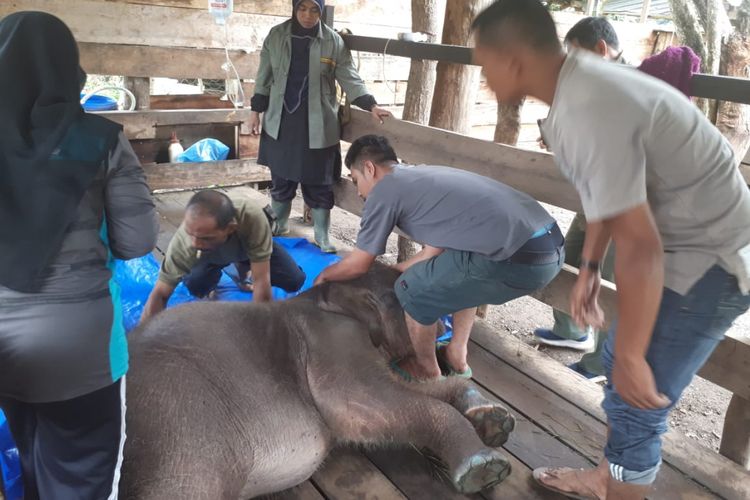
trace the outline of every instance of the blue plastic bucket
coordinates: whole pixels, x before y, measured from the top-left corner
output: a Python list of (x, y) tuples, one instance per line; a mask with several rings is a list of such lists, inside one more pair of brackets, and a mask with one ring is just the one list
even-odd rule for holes
[[(101, 95), (93, 95), (83, 105), (85, 111), (91, 112), (92, 111), (109, 111), (118, 109), (118, 102), (115, 100), (109, 97)], [(81, 93), (81, 100), (87, 94)]]

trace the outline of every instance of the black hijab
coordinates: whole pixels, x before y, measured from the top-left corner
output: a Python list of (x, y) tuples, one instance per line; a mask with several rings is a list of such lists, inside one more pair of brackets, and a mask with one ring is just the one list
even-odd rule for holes
[[(285, 91), (284, 105), (288, 113), (294, 113), (307, 101), (309, 92), (309, 57), (311, 40), (318, 35), (320, 28), (320, 22), (314, 27), (309, 29), (305, 28), (298, 22), (296, 12), (298, 7), (302, 0), (292, 0), (293, 9), (292, 18), (292, 37), (290, 66), (287, 77), (287, 85)], [(313, 0), (318, 6), (322, 15), (325, 4), (325, 0)]]
[(24, 292), (34, 292), (40, 288), (40, 276), (59, 250), (69, 225), (75, 220), (79, 203), (115, 144), (121, 127), (102, 118), (84, 114), (79, 102), (85, 75), (80, 68), (77, 45), (72, 34), (65, 24), (54, 16), (40, 12), (17, 12), (0, 20), (0, 285)]

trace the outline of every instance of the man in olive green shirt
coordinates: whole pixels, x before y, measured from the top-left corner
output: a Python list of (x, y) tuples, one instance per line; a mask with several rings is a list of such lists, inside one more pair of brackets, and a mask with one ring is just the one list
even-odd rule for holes
[[(247, 200), (232, 201), (229, 197), (216, 191), (207, 190), (195, 194), (188, 203), (183, 222), (171, 240), (159, 273), (159, 278), (145, 305), (141, 321), (146, 320), (164, 309), (176, 287), (182, 280), (192, 295), (203, 298), (211, 294), (220, 280), (223, 268), (234, 263), (239, 274), (234, 280), (242, 290), (252, 291), (254, 302), (272, 301), (272, 285), (291, 293), (298, 291), (303, 285), (306, 278), (305, 274), (283, 247), (273, 242), (271, 224), (263, 209)], [(248, 278), (251, 273), (253, 281), (251, 285)]]

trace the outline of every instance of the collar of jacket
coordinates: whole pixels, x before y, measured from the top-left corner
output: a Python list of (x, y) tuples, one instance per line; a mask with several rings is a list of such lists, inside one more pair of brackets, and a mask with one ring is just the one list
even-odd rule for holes
[[(285, 35), (291, 36), (292, 32), (292, 19), (289, 19), (282, 24), (281, 27), (282, 30)], [(323, 23), (321, 20), (318, 25), (318, 31), (317, 38), (321, 39), (324, 38), (324, 32)]]

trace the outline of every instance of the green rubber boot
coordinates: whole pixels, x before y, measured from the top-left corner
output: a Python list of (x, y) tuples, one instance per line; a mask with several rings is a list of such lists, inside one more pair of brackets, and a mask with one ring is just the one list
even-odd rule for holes
[(284, 236), (290, 233), (288, 222), (292, 206), (292, 202), (279, 202), (272, 200), (271, 206), (277, 218), (276, 225), (273, 235), (276, 236)]
[(320, 247), (321, 251), (325, 253), (336, 253), (337, 249), (329, 242), (330, 216), (330, 210), (324, 209), (312, 209), (312, 215), (314, 230), (314, 234), (315, 244)]

